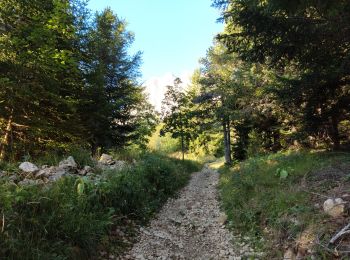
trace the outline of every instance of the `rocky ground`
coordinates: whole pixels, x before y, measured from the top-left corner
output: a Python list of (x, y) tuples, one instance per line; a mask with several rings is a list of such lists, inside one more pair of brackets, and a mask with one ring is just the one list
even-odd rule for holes
[(157, 216), (148, 227), (140, 229), (140, 233), (138, 241), (129, 252), (118, 259), (206, 259), (244, 259), (250, 256), (254, 258), (259, 258), (248, 245), (242, 242), (240, 238), (234, 236), (225, 228), (226, 216), (220, 210), (218, 199), (218, 195), (216, 187), (219, 179), (219, 173), (206, 167), (200, 172), (194, 173), (190, 182), (181, 192), (178, 198), (169, 200)]

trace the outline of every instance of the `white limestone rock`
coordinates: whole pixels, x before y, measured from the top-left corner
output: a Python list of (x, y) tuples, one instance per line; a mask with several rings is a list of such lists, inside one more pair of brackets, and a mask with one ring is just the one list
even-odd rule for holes
[(323, 206), (324, 212), (331, 216), (335, 218), (343, 215), (345, 211), (345, 203), (342, 198), (337, 198), (335, 199), (328, 199), (324, 202)]
[(35, 164), (28, 162), (22, 162), (19, 166), (19, 170), (20, 168), (23, 172), (28, 173), (33, 173), (38, 171), (39, 169)]

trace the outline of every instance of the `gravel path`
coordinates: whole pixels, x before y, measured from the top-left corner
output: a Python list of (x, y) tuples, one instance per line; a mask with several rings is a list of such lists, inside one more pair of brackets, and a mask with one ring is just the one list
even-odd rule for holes
[(201, 259), (205, 260), (214, 259), (241, 259), (241, 256), (253, 251), (248, 246), (243, 244), (241, 248), (235, 250), (232, 242), (233, 236), (225, 227), (226, 216), (220, 211), (216, 186), (218, 184), (219, 174), (215, 171), (205, 167), (202, 171), (193, 174), (189, 183), (180, 193), (178, 198), (169, 200), (149, 226), (140, 230), (140, 236), (138, 241), (128, 253), (121, 258), (124, 259)]

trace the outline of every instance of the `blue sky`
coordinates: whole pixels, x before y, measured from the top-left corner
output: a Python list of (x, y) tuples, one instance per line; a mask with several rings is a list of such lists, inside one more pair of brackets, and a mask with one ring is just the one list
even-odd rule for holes
[[(135, 52), (139, 50), (143, 52), (141, 71), (143, 75), (141, 80), (149, 85), (150, 92), (159, 92), (161, 86), (154, 86), (167, 84), (172, 75), (182, 77), (185, 82), (189, 76), (198, 66), (198, 60), (206, 55), (206, 50), (210, 47), (214, 36), (223, 29), (223, 24), (215, 22), (219, 15), (219, 11), (211, 7), (211, 0), (99, 0), (90, 0), (89, 4), (89, 8), (93, 10), (102, 10), (107, 6), (111, 7), (119, 17), (125, 19), (128, 23), (128, 30), (133, 31), (135, 35), (135, 41), (130, 51)], [(160, 99), (156, 95), (154, 99)]]

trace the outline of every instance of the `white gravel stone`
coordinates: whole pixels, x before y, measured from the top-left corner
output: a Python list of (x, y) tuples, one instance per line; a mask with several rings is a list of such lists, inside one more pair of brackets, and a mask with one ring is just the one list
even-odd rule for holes
[(326, 213), (331, 216), (336, 218), (337, 217), (341, 216), (345, 211), (345, 203), (341, 198), (337, 198), (335, 199), (328, 199), (324, 202), (323, 206), (325, 213)]

